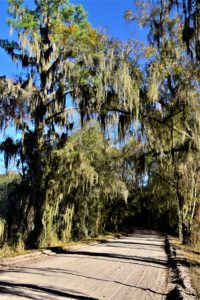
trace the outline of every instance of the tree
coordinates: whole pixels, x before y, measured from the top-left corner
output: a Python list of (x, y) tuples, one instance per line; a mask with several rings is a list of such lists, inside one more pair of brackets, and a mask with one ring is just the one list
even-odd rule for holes
[[(176, 196), (177, 206), (177, 212), (179, 216), (179, 234), (180, 238), (184, 243), (188, 241), (191, 233), (191, 225), (193, 221), (195, 208), (199, 195), (199, 137), (200, 130), (199, 123), (199, 69), (198, 62), (192, 59), (187, 54), (188, 46), (182, 38), (182, 32), (183, 28), (179, 16), (170, 16), (166, 6), (159, 4), (153, 7), (144, 1), (139, 6), (141, 14), (135, 17), (129, 12), (127, 16), (133, 19), (137, 19), (144, 26), (149, 26), (150, 30), (149, 36), (150, 44), (146, 49), (147, 63), (147, 71), (142, 92), (143, 98), (140, 113), (141, 126), (143, 145), (143, 150), (142, 155), (144, 168), (143, 172), (147, 172), (150, 184), (152, 179), (159, 178), (159, 185), (164, 185), (168, 182), (170, 190), (172, 186)], [(162, 171), (164, 167), (166, 174)], [(186, 173), (190, 174), (188, 177)]]
[[(199, 144), (199, 104), (198, 100), (199, 96), (199, 75), (197, 65), (188, 58), (180, 37), (180, 23), (176, 20), (168, 20), (165, 26), (169, 25), (169, 35), (171, 32), (171, 40), (167, 39), (167, 35), (165, 35), (166, 40), (162, 47), (160, 47), (158, 59), (155, 59), (151, 64), (149, 75), (148, 95), (153, 103), (153, 112), (147, 116), (148, 124), (146, 124), (147, 136), (150, 148), (154, 157), (160, 157), (160, 163), (169, 159), (169, 163), (165, 164), (170, 174), (172, 169), (173, 179), (176, 184), (175, 189), (178, 203), (179, 225), (179, 235), (182, 242), (187, 242), (190, 235), (190, 230), (197, 198), (197, 191), (199, 188), (198, 176), (199, 178), (199, 166), (198, 161), (200, 151)], [(187, 171), (190, 177), (185, 176)]]
[[(9, 89), (4, 98), (7, 106), (9, 101), (11, 103), (12, 111), (11, 117), (15, 117), (16, 127), (22, 129), (24, 136), (23, 146), (28, 147), (28, 149), (21, 149), (22, 153), (21, 155), (23, 164), (23, 158), (28, 152), (29, 158), (29, 163), (28, 170), (29, 174), (32, 178), (32, 183), (33, 195), (32, 204), (35, 210), (35, 231), (32, 232), (33, 240), (39, 236), (42, 227), (41, 218), (43, 202), (41, 198), (42, 173), (43, 161), (49, 147), (46, 147), (47, 140), (45, 137), (45, 130), (50, 140), (56, 136), (56, 132), (55, 128), (56, 124), (64, 122), (65, 117), (61, 116), (66, 108), (66, 94), (70, 92), (67, 88), (66, 77), (67, 67), (73, 59), (77, 43), (81, 43), (86, 46), (86, 42), (92, 46), (97, 38), (97, 34), (91, 27), (86, 20), (86, 15), (81, 6), (74, 6), (65, 1), (55, 1), (51, 3), (48, 1), (35, 1), (36, 8), (32, 11), (23, 5), (23, 1), (9, 1), (9, 12), (13, 18), (8, 20), (11, 30), (15, 29), (18, 33), (18, 42), (1, 41), (1, 45), (7, 52), (11, 56), (14, 61), (19, 61), (26, 70), (27, 74), (23, 78), (19, 78), (16, 82), (6, 81)], [(25, 108), (25, 112), (30, 119), (26, 120), (21, 107), (21, 103)], [(33, 121), (33, 130), (30, 129), (30, 122)], [(25, 174), (27, 165), (22, 169)], [(65, 64), (65, 68), (63, 71), (63, 64)], [(85, 41), (86, 37), (90, 37)]]
[[(72, 239), (84, 239), (102, 234), (107, 229), (117, 229), (118, 225), (123, 221), (123, 212), (126, 208), (126, 202), (128, 195), (128, 191), (125, 183), (120, 176), (120, 165), (121, 167), (120, 151), (112, 147), (104, 138), (98, 126), (90, 124), (73, 134), (63, 146), (59, 149), (54, 150), (50, 160), (48, 160), (45, 169), (45, 208), (43, 218), (44, 229), (41, 238), (41, 243), (43, 246), (57, 240), (66, 241)], [(121, 211), (116, 206), (122, 206)]]
[(153, 2), (155, 1), (135, 1), (138, 8), (138, 14), (136, 17), (130, 9), (125, 12), (125, 18), (129, 20), (138, 20), (140, 25), (145, 26), (150, 26), (150, 33), (149, 37), (152, 42), (156, 42), (158, 47), (160, 46), (163, 41), (163, 36), (165, 35), (166, 19), (176, 14), (179, 16), (181, 25), (181, 33), (182, 39), (186, 46), (188, 54), (190, 55), (192, 59), (199, 61), (200, 59), (200, 8), (198, 0), (190, 1), (192, 0), (182, 0), (174, 1), (170, 0), (162, 1)]
[[(139, 93), (138, 84), (140, 77), (133, 55), (132, 47), (110, 40), (92, 28), (87, 20), (86, 13), (80, 5), (73, 5), (65, 0), (48, 1), (48, 0), (35, 1), (35, 9), (30, 9), (25, 6), (22, 0), (9, 0), (9, 12), (11, 17), (8, 21), (11, 31), (15, 30), (18, 35), (17, 41), (1, 40), (0, 45), (12, 58), (14, 62), (20, 63), (25, 72), (22, 76), (18, 76), (13, 80), (1, 78), (1, 87), (2, 91), (0, 104), (3, 112), (1, 116), (1, 128), (5, 127), (10, 120), (14, 120), (16, 128), (22, 131), (22, 137), (20, 142), (16, 144), (10, 140), (2, 143), (1, 148), (7, 156), (7, 163), (11, 155), (19, 154), (23, 176), (30, 179), (32, 190), (32, 194), (29, 209), (34, 211), (34, 229), (30, 234), (28, 240), (33, 242), (33, 246), (36, 245), (43, 228), (42, 220), (44, 211), (44, 169), (46, 158), (61, 140), (66, 141), (69, 130), (73, 128), (73, 123), (70, 119), (71, 112), (78, 109), (83, 123), (92, 117), (99, 118), (103, 126), (111, 122), (113, 114), (123, 121), (124, 111), (128, 109), (132, 118), (137, 118), (139, 103)], [(69, 94), (74, 104), (71, 108), (68, 104)], [(61, 127), (62, 135), (57, 132)]]

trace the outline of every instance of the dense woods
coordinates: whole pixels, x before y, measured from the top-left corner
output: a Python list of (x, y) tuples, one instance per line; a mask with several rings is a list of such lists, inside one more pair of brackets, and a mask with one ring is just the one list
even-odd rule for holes
[(137, 5), (137, 15), (130, 9), (125, 12), (125, 18), (149, 29), (148, 41), (146, 45), (137, 41), (124, 42), (113, 39), (92, 27), (82, 6), (72, 4), (64, 0), (36, 0), (34, 9), (28, 8), (23, 0), (9, 0), (9, 17), (7, 21), (15, 39), (0, 40), (0, 45), (12, 59), (14, 63), (20, 64), (24, 72), (14, 78), (0, 77), (0, 131), (4, 131), (12, 123), (20, 136), (18, 140), (10, 137), (1, 142), (0, 150), (4, 155), (6, 168), (12, 158), (16, 159), (18, 171), (15, 175), (0, 175), (0, 237), (2, 242), (16, 245), (20, 242), (29, 248), (50, 246), (56, 243), (95, 237), (108, 231), (117, 231), (129, 226), (147, 226), (178, 234), (183, 243), (197, 243), (199, 239), (200, 221), (200, 139), (199, 65), (200, 49), (199, 33), (200, 15), (197, 1), (160, 1), (154, 2), (140, 1)]

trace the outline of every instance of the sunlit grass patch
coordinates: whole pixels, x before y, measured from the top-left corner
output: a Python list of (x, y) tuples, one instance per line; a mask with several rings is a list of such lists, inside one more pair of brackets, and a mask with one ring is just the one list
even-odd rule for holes
[(0, 250), (0, 259), (2, 258), (6, 258), (15, 257), (21, 255), (23, 255), (33, 253), (39, 251), (37, 250), (25, 250), (23, 246), (22, 248), (20, 247), (13, 247), (9, 245), (7, 245), (7, 244), (3, 246)]

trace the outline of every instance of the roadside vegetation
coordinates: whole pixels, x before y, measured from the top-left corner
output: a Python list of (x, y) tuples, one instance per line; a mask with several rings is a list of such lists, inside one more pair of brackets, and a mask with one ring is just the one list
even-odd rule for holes
[(191, 279), (191, 283), (193, 287), (196, 291), (197, 292), (197, 296), (200, 297), (200, 288), (199, 284), (200, 280), (200, 241), (194, 244), (192, 243), (191, 242), (186, 245), (181, 244), (179, 239), (174, 237), (171, 240), (174, 247), (179, 250), (181, 254), (185, 260), (187, 264), (189, 272), (190, 272)]
[(15, 175), (0, 175), (0, 237), (2, 246), (17, 250), (40, 248), (94, 239), (107, 233), (116, 233), (126, 227), (143, 226), (154, 228), (178, 235), (181, 244), (199, 247), (200, 216), (200, 141), (199, 62), (200, 58), (199, 23), (197, 1), (158, 2), (140, 1), (137, 5), (138, 12), (135, 16), (130, 8), (125, 14), (125, 18), (149, 29), (149, 33), (147, 46), (137, 41), (121, 41), (115, 40), (93, 28), (87, 18), (87, 14), (81, 5), (76, 5), (64, 0), (46, 1), (48, 0), (35, 1), (35, 9), (31, 9), (22, 0), (8, 0), (8, 6), (10, 17), (7, 21), (14, 36), (0, 41), (0, 47), (25, 71), (14, 78), (0, 77), (0, 129), (3, 133), (12, 123), (18, 133), (18, 140), (11, 136), (0, 142), (0, 150), (4, 155), (6, 168), (14, 157), (18, 171)]

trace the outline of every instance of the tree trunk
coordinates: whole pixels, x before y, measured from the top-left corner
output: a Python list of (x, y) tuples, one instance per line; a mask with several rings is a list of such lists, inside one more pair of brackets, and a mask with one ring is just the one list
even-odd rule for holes
[(178, 191), (177, 192), (178, 208), (178, 218), (179, 218), (178, 222), (179, 238), (179, 239), (182, 244), (183, 238), (183, 223), (182, 208), (182, 198)]
[(190, 231), (189, 224), (186, 224), (184, 221), (183, 223), (183, 237), (182, 244), (187, 244), (189, 242), (190, 236)]
[(182, 244), (187, 244), (189, 240), (190, 236), (190, 229), (189, 222), (186, 221), (183, 214), (184, 202), (185, 204), (184, 200), (185, 200), (183, 196), (179, 194), (178, 195), (178, 205), (179, 223), (179, 239)]
[(31, 199), (32, 205), (34, 209), (34, 224), (32, 230), (29, 234), (27, 239), (26, 244), (28, 248), (38, 248), (40, 245), (40, 238), (43, 228), (43, 222), (42, 222), (44, 210), (44, 206), (45, 196), (43, 192), (42, 186), (43, 176), (42, 164), (43, 148), (44, 141), (43, 132), (44, 126), (42, 121), (40, 119), (36, 125), (36, 131), (35, 129), (36, 139), (35, 162), (35, 166), (33, 170), (32, 177), (33, 175), (32, 182), (32, 192)]

